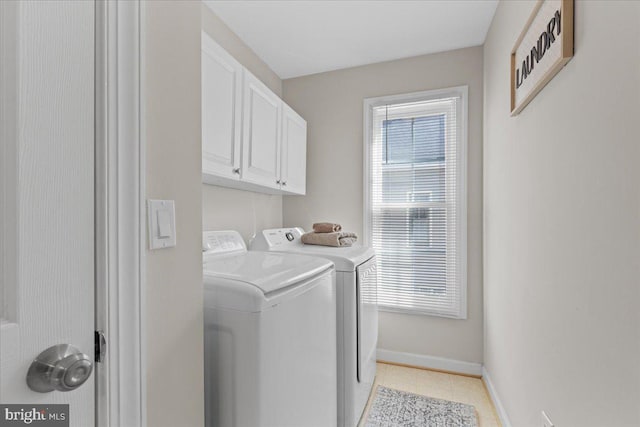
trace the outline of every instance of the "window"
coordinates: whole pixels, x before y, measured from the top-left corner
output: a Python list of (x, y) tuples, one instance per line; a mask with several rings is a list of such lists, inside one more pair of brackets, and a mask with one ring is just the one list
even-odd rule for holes
[(378, 302), (381, 310), (401, 311), (436, 315), (457, 318), (466, 318), (466, 136), (467, 86), (448, 89), (365, 100), (365, 242), (373, 246), (378, 256), (379, 274)]

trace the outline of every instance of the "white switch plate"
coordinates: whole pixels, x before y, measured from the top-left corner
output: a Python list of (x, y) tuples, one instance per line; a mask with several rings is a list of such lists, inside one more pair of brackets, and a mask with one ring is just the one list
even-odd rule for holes
[(173, 200), (148, 200), (148, 222), (149, 244), (150, 250), (159, 249), (172, 247), (176, 246), (175, 208)]
[(542, 418), (542, 427), (554, 427), (553, 423), (552, 423), (547, 414), (543, 411), (542, 412), (541, 416)]

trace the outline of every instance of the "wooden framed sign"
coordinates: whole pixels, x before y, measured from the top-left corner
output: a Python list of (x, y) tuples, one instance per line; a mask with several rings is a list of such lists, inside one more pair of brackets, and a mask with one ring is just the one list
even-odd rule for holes
[(560, 70), (573, 56), (574, 50), (574, 0), (539, 0), (511, 52), (511, 116), (517, 115)]

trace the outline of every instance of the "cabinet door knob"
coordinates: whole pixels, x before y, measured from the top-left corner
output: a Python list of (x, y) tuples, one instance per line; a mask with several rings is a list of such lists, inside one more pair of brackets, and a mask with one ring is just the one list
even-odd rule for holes
[(282, 184), (284, 186), (288, 185), (287, 184), (286, 181), (283, 181)]
[(280, 180), (276, 180), (276, 183), (279, 184), (282, 182)]
[(232, 169), (232, 172), (235, 174), (240, 174), (240, 168), (236, 168)]

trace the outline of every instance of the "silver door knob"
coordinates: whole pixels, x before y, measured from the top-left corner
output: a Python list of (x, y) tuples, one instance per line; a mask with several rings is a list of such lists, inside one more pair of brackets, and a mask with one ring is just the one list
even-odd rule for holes
[(60, 344), (51, 347), (40, 353), (32, 363), (28, 371), (26, 380), (27, 384), (31, 390), (42, 393), (50, 392), (56, 390), (64, 392), (74, 390), (83, 384), (91, 375), (93, 368), (93, 363), (89, 357), (74, 346), (66, 344)]

